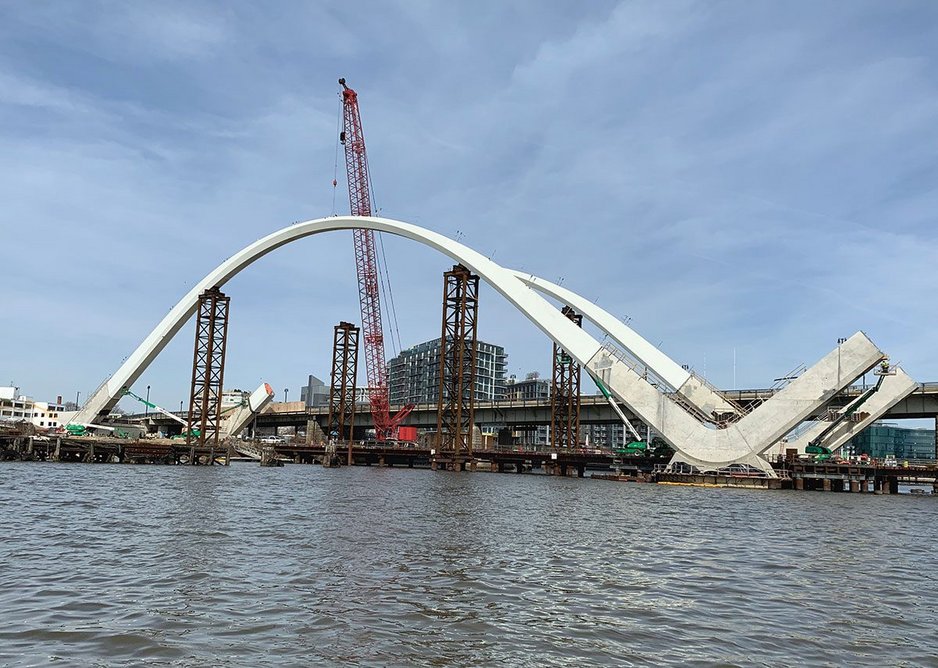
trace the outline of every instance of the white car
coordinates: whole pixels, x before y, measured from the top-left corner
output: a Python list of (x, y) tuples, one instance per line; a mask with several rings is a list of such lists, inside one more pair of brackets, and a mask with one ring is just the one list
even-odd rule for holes
[(261, 443), (274, 444), (278, 444), (286, 442), (283, 437), (274, 435), (268, 435), (270, 436), (264, 436), (260, 441)]

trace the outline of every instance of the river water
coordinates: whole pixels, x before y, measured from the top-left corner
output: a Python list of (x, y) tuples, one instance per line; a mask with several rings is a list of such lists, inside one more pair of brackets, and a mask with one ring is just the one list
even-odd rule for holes
[(295, 665), (546, 666), (587, 665), (938, 665), (938, 498), (684, 488), (527, 475), (301, 466), (267, 469), (239, 462), (227, 468), (7, 463), (0, 467), (0, 666), (92, 665), (267, 666)]

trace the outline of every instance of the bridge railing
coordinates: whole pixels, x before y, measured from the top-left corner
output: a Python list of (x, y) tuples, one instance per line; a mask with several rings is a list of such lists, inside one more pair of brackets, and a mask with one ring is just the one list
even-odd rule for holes
[(672, 390), (661, 378), (648, 369), (648, 367), (608, 340), (603, 342), (602, 349), (620, 362), (624, 364), (654, 387), (665, 392)]
[(620, 362), (624, 364), (632, 371), (643, 378), (660, 391), (669, 399), (700, 421), (705, 422), (712, 422), (712, 417), (707, 415), (674, 389), (658, 382), (654, 376), (649, 374), (647, 367), (636, 360), (607, 340), (603, 345), (603, 350)]

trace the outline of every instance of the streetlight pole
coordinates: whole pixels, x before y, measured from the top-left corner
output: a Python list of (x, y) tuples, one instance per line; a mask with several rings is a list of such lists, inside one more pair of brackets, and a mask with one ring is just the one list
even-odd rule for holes
[(149, 400), (150, 389), (150, 385), (147, 385), (146, 390), (146, 395), (145, 414), (145, 418), (148, 418)]
[(841, 381), (841, 350), (842, 344), (846, 342), (847, 338), (841, 337), (837, 339), (838, 359), (837, 375), (838, 385)]
[(289, 401), (287, 400), (288, 394), (288, 388), (284, 388), (284, 394), (285, 400), (284, 398), (284, 403), (286, 403)]

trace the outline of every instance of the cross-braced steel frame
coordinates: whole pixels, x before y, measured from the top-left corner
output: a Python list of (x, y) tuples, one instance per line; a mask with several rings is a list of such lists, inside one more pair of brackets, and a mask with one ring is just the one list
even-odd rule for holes
[(219, 428), (221, 420), (221, 406), (229, 315), (230, 299), (214, 286), (200, 294), (197, 312), (196, 328), (186, 444), (189, 449), (189, 464), (199, 464), (201, 454), (208, 454), (208, 463), (214, 464), (219, 438)]
[[(564, 350), (554, 343), (552, 369), (550, 442), (553, 449), (570, 448), (577, 447), (579, 440), (580, 414), (580, 390), (581, 368)], [(582, 328), (582, 316), (569, 307), (564, 305), (561, 313)]]
[(356, 409), (355, 401), (360, 328), (352, 324), (344, 321), (334, 327), (333, 359), (330, 390), (328, 431), (327, 437), (337, 443), (347, 441), (347, 464), (352, 465), (352, 447), (354, 436), (354, 420)]
[(436, 443), (438, 452), (445, 457), (451, 457), (454, 467), (460, 469), (467, 459), (471, 461), (474, 419), (475, 379), (477, 348), (477, 320), (479, 285), (479, 277), (464, 266), (459, 264), (444, 274), (443, 305)]

